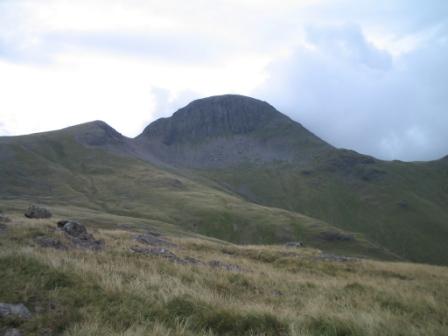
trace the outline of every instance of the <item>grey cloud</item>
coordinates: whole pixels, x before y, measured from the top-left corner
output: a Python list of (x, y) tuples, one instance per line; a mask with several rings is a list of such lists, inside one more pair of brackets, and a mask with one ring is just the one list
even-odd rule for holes
[(322, 27), (316, 26), (308, 26), (306, 29), (306, 37), (309, 42), (324, 52), (332, 53), (333, 57), (344, 59), (355, 64), (363, 64), (371, 68), (386, 69), (390, 67), (392, 59), (387, 52), (379, 50), (365, 39), (359, 26), (351, 24), (347, 24), (339, 26)]
[(448, 57), (448, 45), (446, 41), (446, 28), (440, 31), (438, 37), (423, 45), (417, 50), (393, 61), (389, 55), (369, 44), (364, 37), (359, 27), (348, 25), (336, 27), (316, 28), (308, 35), (308, 42), (315, 48), (311, 49), (300, 48), (288, 59), (274, 63), (269, 67), (270, 79), (256, 94), (270, 101), (280, 109), (309, 128), (323, 138), (336, 146), (350, 148), (386, 159), (419, 160), (435, 159), (448, 154), (448, 75), (446, 65)]

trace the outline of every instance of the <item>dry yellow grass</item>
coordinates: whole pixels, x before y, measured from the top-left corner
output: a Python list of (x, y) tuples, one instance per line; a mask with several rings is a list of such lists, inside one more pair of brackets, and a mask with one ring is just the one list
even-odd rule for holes
[[(6, 231), (0, 235), (0, 257), (2, 270), (0, 290), (0, 302), (10, 301), (23, 302), (35, 312), (32, 320), (24, 322), (1, 321), (0, 328), (13, 324), (28, 333), (38, 335), (39, 331), (48, 328), (54, 333), (70, 336), (103, 335), (137, 336), (144, 335), (372, 335), (448, 335), (448, 268), (408, 263), (396, 263), (367, 260), (327, 261), (319, 259), (320, 251), (306, 248), (290, 249), (280, 246), (239, 246), (193, 238), (167, 237), (178, 246), (169, 249), (179, 257), (193, 257), (203, 261), (217, 260), (241, 267), (242, 271), (232, 271), (201, 265), (181, 265), (164, 258), (133, 253), (129, 248), (140, 244), (133, 240), (134, 233), (121, 230), (88, 228), (96, 237), (105, 240), (105, 250), (98, 252), (79, 249), (60, 250), (38, 247), (33, 238), (41, 234), (65, 241), (64, 233), (54, 230), (54, 223), (47, 220), (30, 221), (14, 216)], [(49, 302), (57, 308), (45, 308), (35, 309)]]

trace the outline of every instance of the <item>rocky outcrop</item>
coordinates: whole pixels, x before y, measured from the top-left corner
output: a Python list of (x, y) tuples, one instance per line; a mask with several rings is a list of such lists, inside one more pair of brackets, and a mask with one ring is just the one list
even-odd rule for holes
[(26, 218), (40, 219), (52, 218), (52, 213), (47, 209), (43, 207), (40, 207), (35, 205), (31, 205), (26, 211), (24, 214)]
[(154, 138), (160, 138), (163, 143), (167, 145), (172, 145), (178, 143), (201, 141), (211, 137), (216, 137), (230, 135), (246, 134), (264, 126), (270, 122), (277, 119), (286, 122), (292, 122), (289, 118), (275, 110), (272, 106), (265, 102), (253, 98), (236, 95), (224, 95), (195, 100), (172, 115), (172, 117), (159, 119), (148, 126), (144, 131), (142, 136)]
[(307, 130), (301, 125), (278, 111), (268, 103), (253, 98), (237, 95), (222, 95), (196, 100), (179, 110), (170, 117), (157, 120), (149, 125), (134, 141), (135, 153), (145, 160), (189, 167), (227, 167), (249, 162), (256, 163), (265, 163), (277, 161), (295, 162), (309, 159), (311, 155), (318, 151), (331, 149), (332, 147)]
[(240, 266), (233, 264), (226, 263), (218, 260), (213, 260), (206, 262), (204, 262), (198, 259), (188, 256), (184, 258), (178, 256), (171, 251), (165, 248), (161, 247), (144, 248), (140, 247), (131, 247), (130, 250), (131, 252), (145, 255), (150, 256), (160, 257), (168, 260), (177, 264), (186, 265), (204, 266), (208, 266), (214, 269), (222, 269), (227, 271), (240, 272), (244, 270)]
[(5, 318), (10, 317), (22, 319), (24, 320), (29, 319), (32, 317), (31, 313), (25, 305), (20, 303), (21, 304), (14, 304), (0, 303), (0, 318)]
[(176, 263), (184, 264), (188, 263), (186, 261), (179, 257), (168, 249), (160, 247), (145, 248), (137, 247), (131, 247), (130, 250), (135, 253), (142, 254), (150, 256), (155, 256), (164, 258)]
[(104, 246), (104, 240), (96, 240), (92, 234), (88, 233), (86, 227), (82, 224), (76, 221), (70, 220), (62, 220), (57, 223), (58, 228), (63, 231), (75, 246), (95, 250), (101, 250)]
[(84, 225), (83, 225), (76, 221), (68, 220), (60, 220), (62, 221), (58, 221), (57, 226), (72, 237), (80, 237), (86, 234), (87, 234), (87, 230)]

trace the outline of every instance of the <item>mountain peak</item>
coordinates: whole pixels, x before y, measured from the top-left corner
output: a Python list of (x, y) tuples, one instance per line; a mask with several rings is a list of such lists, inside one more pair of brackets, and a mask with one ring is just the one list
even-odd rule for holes
[(170, 118), (161, 118), (150, 124), (138, 138), (136, 143), (139, 148), (139, 152), (151, 155), (159, 160), (173, 165), (201, 167), (215, 166), (219, 167), (232, 166), (247, 162), (304, 161), (321, 152), (332, 149), (331, 146), (282, 113), (266, 102), (246, 96), (228, 94), (195, 100), (177, 111)]
[(193, 101), (173, 114), (171, 118), (162, 118), (157, 120), (148, 126), (144, 131), (142, 135), (149, 137), (162, 137), (165, 144), (171, 144), (180, 142), (201, 140), (212, 137), (243, 134), (249, 133), (265, 126), (274, 121), (286, 123), (292, 122), (289, 118), (279, 112), (269, 104), (260, 100), (245, 96), (228, 94), (226, 95), (214, 96)]
[(125, 142), (125, 137), (105, 122), (100, 120), (96, 120), (67, 128), (67, 130), (75, 136), (78, 141), (84, 144), (95, 146), (100, 146), (110, 144), (117, 144)]

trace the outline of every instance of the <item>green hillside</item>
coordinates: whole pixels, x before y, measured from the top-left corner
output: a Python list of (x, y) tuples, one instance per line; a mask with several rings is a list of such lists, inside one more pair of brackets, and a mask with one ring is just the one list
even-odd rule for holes
[(172, 117), (159, 119), (151, 124), (135, 139), (126, 138), (103, 122), (97, 121), (53, 132), (17, 137), (0, 137), (0, 199), (10, 202), (37, 202), (49, 205), (75, 206), (143, 220), (154, 225), (170, 225), (186, 232), (196, 233), (238, 243), (274, 243), (292, 241), (302, 241), (313, 246), (341, 253), (400, 258), (413, 261), (448, 265), (448, 158), (430, 162), (383, 161), (348, 150), (336, 149), (265, 102), (244, 96), (224, 95), (197, 100), (176, 112)]
[[(326, 159), (314, 163), (305, 168), (298, 168), (292, 165), (282, 163), (270, 166), (246, 165), (227, 169), (201, 171), (201, 174), (221, 183), (231, 190), (237, 191), (248, 199), (258, 203), (304, 213), (346, 230), (362, 233), (371, 240), (410, 260), (443, 264), (448, 264), (448, 251), (446, 243), (448, 238), (448, 171), (445, 165), (434, 163), (377, 162), (370, 164), (359, 164), (342, 171), (331, 166), (331, 162)], [(344, 151), (339, 155), (347, 155)]]
[[(308, 245), (335, 252), (356, 255), (368, 255), (383, 258), (395, 258), (392, 254), (368, 242), (359, 234), (356, 239), (344, 241), (333, 241), (322, 239), (322, 232), (340, 232), (324, 222), (293, 212), (259, 205), (246, 201), (240, 197), (155, 167), (147, 162), (131, 157), (127, 154), (117, 154), (103, 148), (90, 146), (86, 142), (105, 145), (116, 144), (116, 139), (109, 134), (101, 123), (91, 123), (59, 131), (20, 137), (0, 139), (0, 152), (4, 159), (0, 167), (1, 188), (0, 193), (0, 208), (4, 210), (24, 211), (28, 203), (41, 203), (51, 208), (58, 207), (86, 209), (85, 213), (91, 215), (82, 215), (83, 211), (77, 211), (77, 216), (95, 222), (100, 221), (90, 211), (120, 216), (123, 224), (131, 224), (140, 227), (152, 227), (205, 235), (237, 243), (275, 243), (293, 241), (301, 241)], [(125, 138), (121, 143), (125, 148)]]

